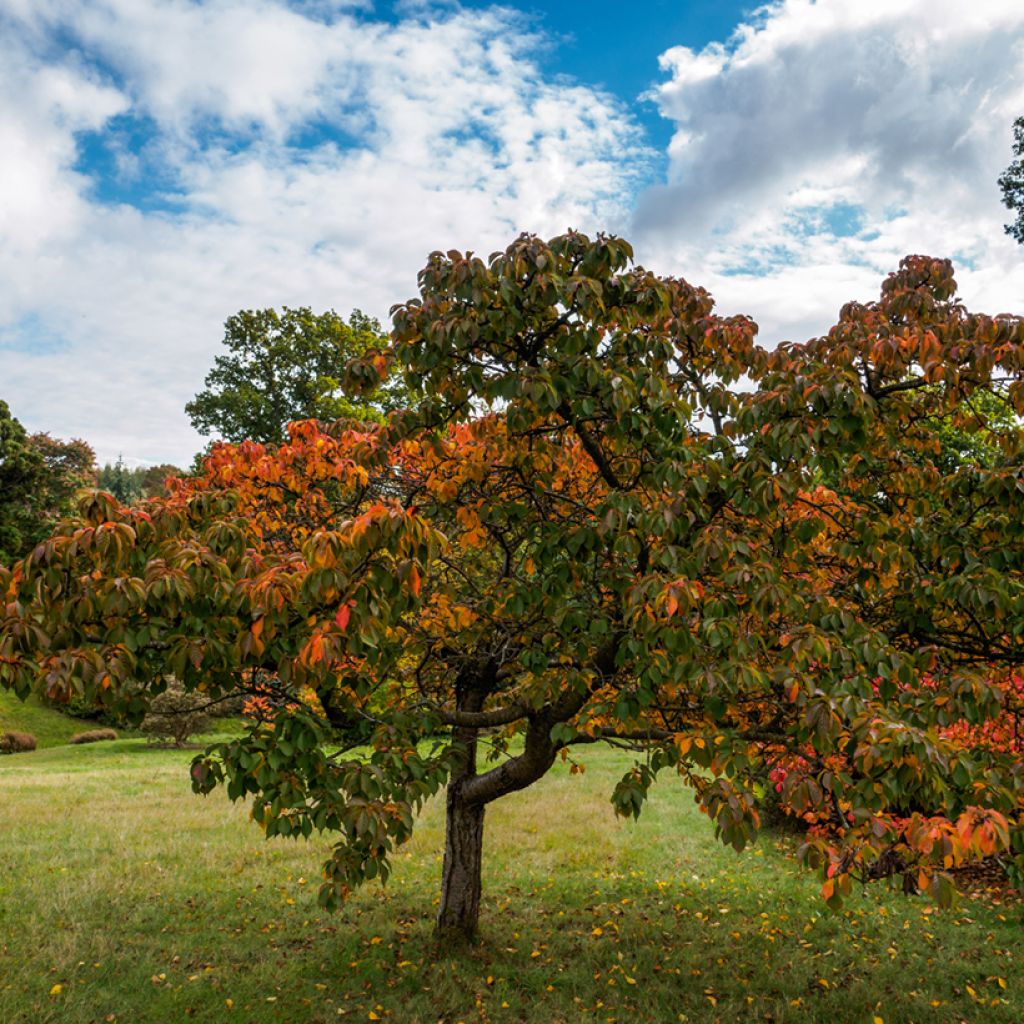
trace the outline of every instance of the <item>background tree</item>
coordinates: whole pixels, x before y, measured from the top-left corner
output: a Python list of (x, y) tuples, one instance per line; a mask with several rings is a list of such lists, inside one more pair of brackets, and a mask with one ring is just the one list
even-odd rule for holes
[(97, 479), (99, 488), (107, 491), (124, 504), (141, 498), (164, 497), (168, 495), (167, 480), (171, 477), (182, 477), (188, 474), (171, 464), (129, 467), (124, 463), (123, 457), (119, 455), (115, 464), (106, 463), (99, 471)]
[(167, 681), (167, 688), (151, 702), (148, 712), (140, 724), (139, 729), (150, 738), (151, 742), (182, 747), (193, 737), (207, 729), (210, 723), (209, 703), (199, 691), (188, 692), (175, 680), (171, 679)]
[(41, 456), (44, 468), (42, 487), (38, 495), (38, 506), (42, 514), (39, 540), (51, 532), (57, 520), (73, 514), (76, 509), (76, 496), (82, 489), (96, 486), (97, 476), (94, 452), (90, 445), (80, 439), (64, 441), (51, 437), (48, 433), (36, 433), (28, 436), (28, 442)]
[[(243, 691), (271, 698), (272, 717), (192, 763), (193, 788), (252, 798), (253, 816), (270, 835), (337, 834), (320, 899), (332, 907), (358, 882), (388, 875), (390, 853), (411, 834), (418, 806), (446, 783), (447, 823), (438, 923), (442, 933), (470, 937), (478, 924), (485, 808), (598, 742), (633, 749), (637, 758), (611, 794), (618, 812), (637, 816), (656, 777), (666, 772), (692, 788), (723, 840), (740, 850), (758, 830), (758, 796), (783, 757), (804, 757), (808, 769), (780, 794), (787, 806), (835, 818), (835, 828), (804, 845), (833, 903), (857, 880), (910, 871), (940, 899), (949, 894), (942, 872), (968, 858), (1006, 850), (1024, 862), (1024, 765), (1001, 749), (965, 746), (943, 732), (952, 721), (996, 722), (1004, 709), (992, 676), (1024, 663), (1024, 501), (1019, 430), (986, 433), (1004, 457), (991, 466), (963, 461), (942, 472), (936, 421), (972, 431), (968, 400), (985, 391), (1024, 409), (1024, 323), (967, 313), (957, 302), (949, 263), (912, 256), (885, 283), (878, 303), (847, 305), (828, 336), (766, 354), (747, 319), (716, 317), (706, 291), (633, 267), (626, 242), (571, 233), (546, 243), (526, 235), (486, 262), (469, 254), (434, 254), (420, 277), (420, 296), (397, 309), (391, 355), (417, 401), (384, 425), (293, 423), (281, 445), (217, 445), (202, 476), (146, 507), (120, 508), (99, 494), (35, 555), (0, 573), (5, 602), (0, 644), (0, 682), (19, 693), (84, 694), (139, 718), (170, 675), (214, 700)], [(337, 741), (354, 717), (375, 725), (368, 755)], [(909, 803), (934, 810), (905, 817)]]
[(106, 463), (98, 473), (98, 485), (100, 489), (108, 492), (122, 504), (129, 504), (133, 501), (143, 496), (142, 477), (146, 471), (143, 467), (128, 468), (123, 461), (123, 457), (120, 453), (114, 464)]
[(1003, 202), (1006, 207), (1016, 214), (1016, 221), (1005, 226), (1006, 233), (1024, 245), (1024, 117), (1019, 117), (1014, 123), (1013, 130), (1014, 136), (1013, 151), (1015, 158), (998, 180), (1003, 196)]
[(236, 443), (246, 440), (275, 443), (284, 439), (287, 422), (313, 418), (331, 421), (343, 417), (377, 420), (401, 402), (401, 389), (396, 380), (383, 380), (371, 394), (358, 400), (346, 394), (341, 379), (347, 361), (388, 345), (379, 323), (356, 309), (346, 321), (333, 311), (316, 315), (308, 308), (285, 308), (279, 313), (273, 309), (242, 311), (226, 320), (224, 342), (229, 354), (216, 357), (214, 367), (206, 377), (206, 386), (185, 408), (197, 431)]
[(21, 553), (30, 544), (33, 524), (31, 513), (32, 499), (44, 474), (42, 455), (28, 443), (28, 435), (19, 421), (13, 416), (7, 403), (0, 399), (0, 564), (5, 564)]
[(171, 464), (160, 464), (144, 469), (141, 480), (141, 490), (144, 497), (164, 497), (168, 496), (167, 479), (173, 477), (182, 477), (186, 475), (183, 470)]
[(59, 520), (73, 512), (75, 495), (82, 488), (95, 485), (94, 452), (86, 442), (76, 439), (65, 442), (44, 433), (28, 435), (5, 402), (0, 401), (0, 563), (7, 562), (25, 553), (51, 533)]

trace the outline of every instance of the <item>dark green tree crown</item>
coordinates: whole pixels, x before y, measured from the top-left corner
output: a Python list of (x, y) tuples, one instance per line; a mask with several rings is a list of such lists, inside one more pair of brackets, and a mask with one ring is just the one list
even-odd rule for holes
[(1013, 150), (1015, 158), (998, 180), (1003, 196), (1003, 202), (1006, 207), (1016, 213), (1016, 220), (1005, 226), (1005, 232), (1024, 245), (1024, 115), (1015, 121), (1013, 128), (1014, 137)]
[(397, 381), (386, 381), (367, 397), (350, 395), (341, 379), (348, 361), (387, 346), (387, 339), (378, 321), (355, 309), (347, 321), (332, 310), (318, 315), (307, 307), (281, 309), (244, 310), (226, 319), (224, 340), (228, 354), (219, 355), (205, 380), (206, 387), (185, 407), (194, 427), (205, 436), (213, 435), (237, 444), (245, 440), (274, 443), (284, 439), (286, 423), (303, 419), (331, 420), (349, 418), (380, 421), (383, 415), (402, 404), (402, 390)]

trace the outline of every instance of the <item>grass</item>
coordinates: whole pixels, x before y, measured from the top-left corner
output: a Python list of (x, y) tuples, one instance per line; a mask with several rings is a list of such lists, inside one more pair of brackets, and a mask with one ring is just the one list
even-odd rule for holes
[(98, 723), (87, 720), (73, 718), (45, 705), (33, 694), (23, 703), (10, 691), (0, 688), (0, 732), (11, 730), (31, 733), (36, 737), (39, 748), (51, 747), (66, 744), (73, 734), (100, 727)]
[(740, 857), (720, 847), (686, 791), (663, 784), (638, 824), (615, 819), (606, 800), (613, 781), (626, 766), (622, 754), (588, 754), (586, 775), (572, 777), (560, 767), (534, 788), (501, 801), (488, 811), (482, 941), (464, 953), (436, 947), (432, 935), (442, 836), (442, 801), (430, 804), (388, 887), (368, 886), (334, 916), (318, 911), (314, 892), (327, 841), (269, 842), (221, 793), (202, 800), (188, 790), (188, 753), (148, 749), (143, 741), (127, 740), (92, 747), (54, 747), (0, 761), (0, 1018), (5, 1024), (179, 1021), (311, 1022), (384, 1020), (408, 1024), (514, 1022), (873, 1022), (1020, 1022), (1024, 1017), (1020, 905), (988, 892), (965, 898), (952, 912), (875, 887), (836, 914), (823, 907), (813, 878), (797, 873), (787, 858), (791, 841), (772, 837)]

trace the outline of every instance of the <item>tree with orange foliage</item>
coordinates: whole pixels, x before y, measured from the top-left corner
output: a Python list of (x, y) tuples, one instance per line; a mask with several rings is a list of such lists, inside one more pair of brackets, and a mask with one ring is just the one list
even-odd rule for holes
[[(5, 601), (0, 682), (20, 693), (83, 694), (138, 717), (169, 674), (216, 699), (248, 689), (275, 697), (273, 716), (192, 763), (193, 788), (253, 799), (253, 815), (270, 835), (338, 834), (320, 897), (330, 907), (362, 880), (387, 876), (391, 851), (410, 836), (421, 803), (446, 786), (447, 824), (438, 926), (443, 935), (471, 937), (478, 926), (485, 809), (596, 742), (636, 752), (611, 797), (618, 813), (638, 816), (655, 777), (666, 772), (691, 787), (724, 841), (740, 849), (757, 835), (759, 796), (782, 756), (805, 757), (803, 778), (782, 792), (790, 807), (835, 818), (836, 827), (806, 844), (805, 859), (820, 869), (830, 902), (894, 862), (946, 897), (945, 871), (965, 858), (1013, 848), (1021, 858), (1024, 769), (1001, 750), (953, 743), (943, 730), (960, 719), (982, 724), (1003, 711), (991, 674), (1024, 663), (1024, 505), (1018, 432), (981, 422), (972, 403), (979, 393), (1024, 410), (1024, 326), (1018, 318), (970, 316), (955, 301), (950, 264), (911, 256), (885, 283), (880, 303), (847, 306), (829, 336), (769, 353), (757, 346), (752, 321), (717, 316), (705, 290), (634, 267), (625, 241), (570, 233), (547, 242), (526, 235), (486, 261), (467, 253), (434, 254), (421, 274), (419, 297), (395, 309), (391, 346), (351, 368), (368, 387), (397, 367), (417, 404), (380, 426), (293, 424), (282, 445), (216, 446), (201, 476), (143, 507), (123, 508), (99, 494), (83, 507), (83, 517), (0, 576)], [(938, 473), (936, 424), (983, 432), (1004, 458)], [(358, 717), (375, 727), (368, 753), (337, 745), (334, 727)], [(896, 820), (909, 801), (938, 811), (908, 825)]]

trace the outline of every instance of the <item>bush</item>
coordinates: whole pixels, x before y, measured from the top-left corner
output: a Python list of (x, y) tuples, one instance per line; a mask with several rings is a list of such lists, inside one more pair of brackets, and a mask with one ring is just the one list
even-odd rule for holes
[(51, 702), (51, 706), (71, 717), (98, 722), (104, 725), (109, 726), (120, 724), (115, 716), (101, 704), (79, 697), (75, 697), (66, 703)]
[(171, 681), (167, 690), (152, 701), (149, 712), (141, 724), (141, 730), (149, 736), (151, 742), (183, 746), (189, 738), (203, 731), (208, 725), (210, 716), (206, 709), (208, 701), (202, 694), (187, 691), (176, 681)]
[(16, 731), (8, 731), (0, 734), (0, 753), (13, 753), (33, 751), (37, 746), (36, 736), (28, 733)]
[(72, 735), (68, 742), (71, 744), (84, 744), (104, 741), (115, 740), (119, 737), (115, 730), (107, 728), (86, 731)]

